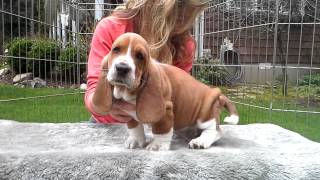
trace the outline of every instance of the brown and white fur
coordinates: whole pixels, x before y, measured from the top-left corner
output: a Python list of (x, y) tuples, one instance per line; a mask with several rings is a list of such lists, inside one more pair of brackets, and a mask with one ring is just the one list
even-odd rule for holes
[(127, 112), (133, 119), (127, 123), (129, 136), (125, 144), (127, 148), (133, 148), (142, 147), (146, 144), (146, 140), (144, 131), (143, 124), (149, 124), (152, 128), (153, 138), (152, 142), (147, 145), (146, 149), (151, 150), (169, 150), (173, 132), (175, 130), (197, 125), (196, 126), (203, 131), (200, 136), (190, 141), (189, 148), (208, 148), (221, 137), (221, 131), (219, 127), (220, 119), (219, 119), (221, 107), (226, 107), (230, 114), (224, 121), (231, 124), (237, 124), (239, 119), (235, 106), (227, 97), (222, 94), (219, 88), (211, 88), (195, 79), (190, 75), (184, 71), (176, 67), (160, 63), (151, 58), (148, 43), (139, 35), (132, 33), (126, 33), (117, 38), (113, 44), (110, 52), (104, 59), (100, 67), (108, 73), (101, 73), (98, 82), (93, 98), (93, 107), (95, 111), (103, 115), (108, 113), (112, 106), (113, 98), (120, 99), (136, 105), (136, 111)]

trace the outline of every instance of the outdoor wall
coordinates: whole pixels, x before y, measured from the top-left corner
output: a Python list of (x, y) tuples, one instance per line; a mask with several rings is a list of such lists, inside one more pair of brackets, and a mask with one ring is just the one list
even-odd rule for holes
[[(266, 67), (264, 63), (253, 67), (251, 66), (246, 66), (242, 67), (243, 73), (243, 75), (241, 81), (248, 83), (263, 84), (271, 84), (272, 80), (274, 79), (276, 83), (280, 82), (283, 76), (281, 68), (275, 68), (274, 73), (273, 75), (273, 69), (270, 67)], [(302, 81), (304, 76), (308, 76), (310, 73), (313, 74), (320, 73), (320, 70), (299, 69), (287, 69), (287, 73), (288, 81), (289, 85), (293, 85), (293, 86), (297, 85), (297, 80), (298, 78), (298, 83)], [(301, 67), (307, 67), (310, 65), (308, 64), (300, 64)], [(288, 64), (288, 66), (294, 67), (298, 65), (296, 64)], [(270, 64), (266, 65), (269, 66)]]
[[(222, 60), (221, 53), (221, 46), (224, 45), (224, 41), (228, 40), (232, 45), (233, 51), (238, 53), (238, 60), (232, 58), (234, 57), (225, 58), (225, 64), (233, 64), (238, 63), (242, 65), (243, 75), (241, 81), (249, 83), (262, 83), (264, 84), (272, 81), (272, 78), (277, 79), (282, 73), (281, 67), (276, 68), (274, 76), (272, 76), (274, 70), (262, 67), (266, 65), (270, 66), (273, 62), (277, 66), (285, 65), (295, 67), (307, 67), (304, 69), (287, 69), (289, 83), (296, 84), (297, 78), (301, 79), (306, 75), (313, 74), (320, 71), (306, 69), (309, 67), (320, 67), (320, 32), (315, 30), (314, 29), (313, 25), (295, 26), (290, 26), (289, 30), (287, 25), (280, 28), (277, 38), (276, 45), (276, 56), (274, 56), (275, 49), (274, 46), (274, 39), (275, 34), (271, 31), (269, 32), (266, 27), (256, 27), (239, 30), (231, 30), (225, 31), (220, 29), (224, 26), (217, 22), (209, 25), (210, 20), (205, 26), (205, 32), (218, 32), (216, 33), (207, 33), (204, 37), (204, 48), (213, 58)], [(315, 28), (318, 29), (320, 24), (316, 24)]]
[[(218, 34), (206, 35), (204, 41), (204, 49), (211, 49), (213, 57), (219, 57), (220, 52), (220, 48), (225, 38), (227, 38), (233, 43), (234, 47), (239, 53), (241, 57), (241, 63), (245, 64), (246, 63), (273, 63), (274, 45), (274, 34), (265, 32), (262, 28), (256, 28), (254, 29), (246, 29), (241, 31), (233, 31), (220, 33)], [(291, 28), (289, 36), (287, 32), (278, 33), (277, 48), (277, 57), (275, 63), (287, 62), (293, 64), (303, 63), (306, 64), (311, 64), (311, 63), (320, 65), (320, 32), (316, 30), (313, 35), (313, 26), (304, 27), (302, 34), (299, 27)], [(207, 32), (212, 31), (215, 27), (208, 27)], [(316, 28), (320, 27), (318, 24)]]

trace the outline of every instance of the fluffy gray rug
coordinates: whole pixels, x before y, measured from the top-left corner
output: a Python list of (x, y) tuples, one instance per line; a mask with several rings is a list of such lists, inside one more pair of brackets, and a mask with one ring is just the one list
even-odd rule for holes
[(193, 150), (187, 148), (187, 143), (181, 133), (174, 140), (171, 152), (150, 152), (142, 149), (134, 150), (125, 149), (123, 144), (126, 136), (125, 126), (106, 126), (87, 123), (65, 124), (52, 124), (20, 123), (2, 120), (0, 124), (0, 179), (278, 179), (320, 179), (320, 144), (311, 141), (297, 134), (274, 125), (268, 124), (257, 124), (232, 126), (226, 125), (222, 126), (225, 135), (208, 150)]

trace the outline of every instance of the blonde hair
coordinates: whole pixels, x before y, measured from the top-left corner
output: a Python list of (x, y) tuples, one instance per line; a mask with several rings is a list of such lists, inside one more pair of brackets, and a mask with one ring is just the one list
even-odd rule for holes
[(173, 58), (181, 59), (183, 56), (183, 43), (185, 42), (186, 38), (190, 36), (190, 31), (198, 14), (207, 6), (204, 0), (129, 0), (124, 7), (117, 7), (112, 15), (119, 18), (129, 19), (133, 19), (134, 27), (134, 31), (144, 37), (151, 46), (151, 56), (161, 62), (171, 64)]

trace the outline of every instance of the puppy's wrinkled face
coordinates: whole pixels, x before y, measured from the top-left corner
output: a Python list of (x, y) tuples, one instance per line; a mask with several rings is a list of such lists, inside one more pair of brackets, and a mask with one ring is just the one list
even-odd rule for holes
[(141, 36), (134, 33), (125, 33), (117, 38), (113, 44), (110, 52), (108, 55), (108, 67), (109, 71), (107, 75), (107, 79), (112, 85), (125, 87), (131, 90), (136, 89), (140, 84), (142, 75), (146, 68), (150, 60), (149, 48), (147, 43)]

